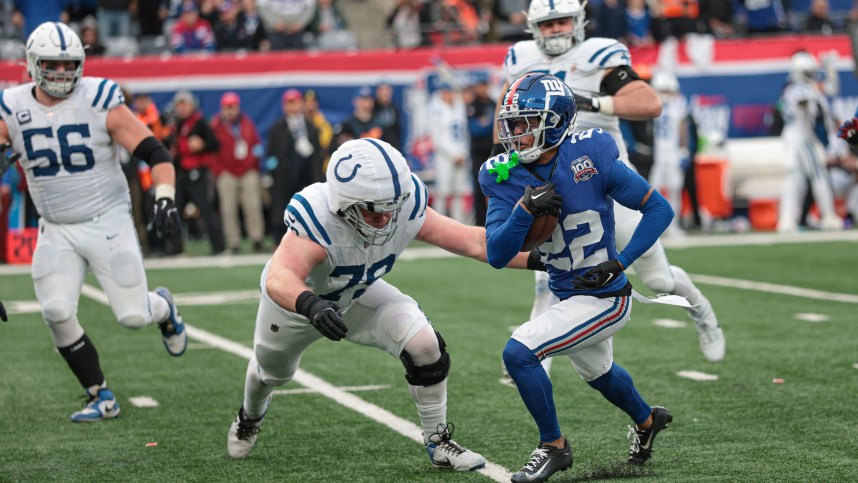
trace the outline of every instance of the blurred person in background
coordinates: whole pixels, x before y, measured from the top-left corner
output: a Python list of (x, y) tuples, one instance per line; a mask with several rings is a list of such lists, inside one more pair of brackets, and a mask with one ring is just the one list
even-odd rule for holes
[(515, 42), (529, 39), (530, 35), (526, 31), (526, 23), (527, 17), (526, 13), (529, 4), (529, 0), (498, 0), (493, 2), (494, 34), (497, 40), (504, 42)]
[(210, 23), (199, 16), (199, 10), (196, 4), (190, 0), (185, 0), (181, 6), (181, 14), (178, 21), (173, 25), (170, 37), (170, 45), (173, 52), (180, 53), (184, 53), (204, 51), (213, 52), (216, 48), (215, 37)]
[(172, 135), (174, 140), (175, 162), (177, 166), (177, 187), (176, 200), (180, 213), (184, 214), (189, 202), (196, 206), (205, 225), (205, 230), (211, 243), (211, 255), (222, 254), (226, 250), (220, 219), (209, 194), (214, 192), (212, 176), (210, 168), (219, 149), (218, 140), (202, 113), (198, 110), (197, 99), (191, 92), (182, 90), (176, 93), (173, 100), (175, 120)]
[(801, 205), (809, 184), (821, 216), (819, 227), (825, 230), (840, 230), (843, 226), (842, 220), (835, 214), (832, 190), (828, 173), (826, 147), (829, 143), (828, 134), (834, 132), (828, 101), (818, 82), (819, 64), (816, 58), (808, 52), (797, 52), (791, 57), (789, 80), (780, 100), (784, 125), (781, 137), (786, 147), (786, 176), (781, 194), (777, 230), (786, 233), (797, 231), (801, 218)]
[(106, 53), (106, 48), (101, 42), (97, 23), (91, 20), (83, 22), (81, 29), (81, 40), (84, 46), (87, 57), (102, 56)]
[(402, 49), (410, 49), (431, 44), (427, 34), (432, 22), (429, 9), (425, 3), (419, 0), (395, 0), (394, 8), (388, 16), (386, 22), (387, 29), (392, 36), (395, 47)]
[(137, 9), (137, 0), (98, 0), (98, 8), (97, 12), (98, 24), (98, 28), (102, 35), (106, 37), (127, 36), (132, 35), (132, 13), (136, 13)]
[(682, 207), (682, 193), (685, 176), (684, 166), (690, 161), (688, 145), (688, 107), (686, 99), (681, 93), (678, 80), (673, 73), (666, 71), (656, 71), (652, 78), (651, 85), (662, 101), (662, 113), (654, 120), (654, 136), (653, 155), (654, 163), (648, 179), (650, 185), (664, 194), (676, 215), (662, 235), (667, 238), (676, 238), (686, 235), (680, 226)]
[(309, 34), (306, 30), (315, 12), (316, 0), (257, 0), (257, 6), (261, 17), (264, 23), (271, 50), (302, 50), (307, 47)]
[(830, 5), (828, 0), (811, 0), (810, 9), (808, 17), (804, 21), (801, 31), (805, 33), (820, 33), (826, 35), (831, 35), (836, 31), (842, 30), (841, 26), (834, 22), (830, 15)]
[(241, 111), (239, 95), (234, 92), (227, 92), (220, 98), (221, 111), (213, 120), (211, 124), (220, 146), (215, 163), (215, 172), (221, 217), (227, 248), (233, 254), (239, 253), (242, 235), (239, 219), (239, 205), (242, 212), (245, 224), (245, 231), (252, 242), (254, 251), (263, 252), (264, 223), (263, 219), (261, 185), (259, 170), (259, 163), (263, 150), (260, 137), (252, 119)]
[(476, 226), (485, 226), (485, 220), (487, 207), (485, 197), (479, 184), (478, 175), (481, 166), (491, 155), (493, 143), (494, 115), (496, 100), (490, 97), (487, 77), (479, 77), (472, 87), (473, 95), (467, 106), (467, 112), (469, 123), (471, 167), (474, 215)]
[(61, 22), (65, 23), (69, 21), (68, 9), (73, 4), (73, 0), (14, 0), (14, 4), (15, 10), (13, 14), (13, 22), (22, 27), (23, 36), (22, 40), (26, 39), (36, 28), (44, 22)]
[(214, 27), (214, 32), (218, 51), (249, 51), (258, 50), (265, 38), (264, 26), (259, 22), (252, 22), (247, 19), (244, 12), (240, 10), (237, 2), (226, 0), (219, 6), (219, 20)]
[(626, 5), (620, 0), (603, 0), (597, 12), (595, 20), (596, 28), (596, 34), (601, 37), (613, 38), (627, 44), (628, 25), (626, 14)]
[(382, 130), (381, 139), (385, 141), (396, 149), (401, 151), (401, 115), (393, 100), (393, 88), (389, 83), (383, 82), (376, 87), (374, 104), (373, 117)]
[(294, 194), (313, 183), (323, 180), (322, 164), (323, 154), (320, 143), (319, 132), (315, 126), (304, 114), (304, 96), (298, 89), (288, 89), (282, 96), (283, 115), (273, 124), (268, 133), (267, 159), (265, 164), (273, 179), (271, 190), (271, 224), (274, 247), (278, 246), (287, 229), (283, 219), (285, 207)]
[(649, 4), (651, 17), (651, 31), (656, 42), (661, 42), (670, 37), (681, 39), (688, 34), (697, 32), (696, 22), (699, 16), (699, 9), (698, 0), (651, 0)]
[(734, 6), (732, 1), (716, 0), (700, 0), (700, 17), (706, 22), (709, 32), (718, 38), (733, 37), (736, 33), (734, 14)]
[(351, 116), (337, 124), (334, 128), (334, 138), (330, 150), (334, 151), (338, 149), (339, 145), (349, 140), (360, 138), (367, 138), (382, 139), (383, 131), (374, 114), (375, 104), (372, 88), (365, 86), (358, 89), (352, 101), (353, 107), (353, 111)]
[(651, 45), (654, 41), (651, 32), (651, 18), (648, 10), (646, 6), (645, 0), (627, 0), (625, 11), (627, 30), (626, 37), (629, 46), (638, 47)]
[(788, 14), (788, 10), (782, 0), (738, 0), (736, 13), (739, 18), (743, 20), (745, 30), (747, 34), (765, 33), (774, 33), (784, 31), (789, 28)]
[(432, 206), (439, 214), (450, 217), (460, 222), (465, 222), (465, 197), (470, 191), (469, 145), (468, 118), (466, 108), (461, 93), (450, 84), (441, 80), (438, 89), (430, 101), (428, 113), (432, 127), (429, 132), (433, 148), (433, 160), (435, 175)]
[(305, 116), (317, 129), (319, 133), (319, 140), (323, 153), (323, 173), (326, 169), (327, 163), (330, 157), (330, 147), (333, 137), (333, 128), (319, 107), (318, 96), (314, 90), (307, 90), (304, 94), (304, 108)]
[(317, 4), (314, 14), (308, 26), (308, 30), (313, 36), (313, 43), (316, 48), (323, 50), (352, 50), (357, 48), (357, 41), (354, 36), (348, 29), (348, 24), (338, 5), (336, 0), (316, 0)]

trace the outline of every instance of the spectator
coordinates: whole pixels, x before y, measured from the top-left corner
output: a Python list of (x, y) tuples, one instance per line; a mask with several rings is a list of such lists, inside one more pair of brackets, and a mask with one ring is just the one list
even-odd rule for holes
[(788, 21), (786, 11), (782, 0), (739, 0), (739, 13), (745, 18), (746, 30), (749, 34), (778, 32), (788, 29)]
[(333, 135), (333, 128), (319, 108), (318, 98), (316, 92), (312, 90), (307, 90), (304, 95), (304, 107), (305, 117), (316, 127), (319, 132), (319, 140), (323, 153), (323, 167), (322, 172), (326, 171), (330, 151), (329, 150)]
[(174, 139), (174, 159), (177, 166), (176, 175), (176, 204), (181, 214), (185, 212), (188, 202), (192, 202), (198, 209), (205, 224), (205, 228), (211, 243), (211, 254), (216, 255), (225, 251), (225, 247), (220, 220), (208, 195), (212, 190), (209, 168), (212, 164), (212, 159), (219, 150), (219, 142), (202, 114), (197, 108), (196, 97), (190, 91), (178, 91), (174, 97), (173, 103), (175, 111), (176, 123), (172, 134)]
[(284, 209), (294, 194), (309, 185), (323, 180), (322, 163), (322, 151), (319, 139), (319, 133), (313, 123), (307, 120), (304, 113), (303, 96), (297, 89), (288, 89), (283, 96), (283, 117), (276, 121), (268, 133), (268, 141), (266, 166), (273, 176), (271, 220), (272, 224), (272, 236), (276, 248), (286, 231), (286, 226), (283, 220)]
[(391, 85), (385, 82), (381, 82), (376, 88), (375, 92), (374, 111), (373, 116), (376, 121), (382, 130), (381, 139), (385, 141), (399, 151), (401, 151), (401, 115), (393, 100), (393, 89)]
[(200, 18), (206, 21), (214, 28), (220, 20), (220, 5), (222, 4), (222, 0), (193, 0), (198, 4)]
[(240, 3), (243, 20), (245, 30), (249, 32), (253, 32), (253, 49), (260, 51), (270, 51), (270, 43), (267, 38), (267, 35), (264, 24), (257, 10), (256, 4), (256, 0), (244, 0)]
[(139, 26), (141, 36), (150, 37), (161, 35), (163, 31), (163, 18), (160, 16), (162, 0), (137, 0), (137, 12), (136, 19)]
[(68, 9), (74, 0), (14, 0), (15, 12), (13, 22), (17, 24), (23, 24), (23, 36), (21, 40), (28, 38), (32, 31), (44, 22), (61, 22), (66, 23), (69, 17), (68, 13)]
[(259, 162), (262, 151), (261, 140), (253, 120), (240, 111), (240, 97), (234, 92), (227, 92), (221, 98), (221, 111), (212, 122), (212, 127), (220, 146), (215, 165), (216, 184), (219, 198), (221, 216), (227, 248), (234, 254), (239, 253), (242, 238), (238, 210), (240, 205), (243, 214), (246, 233), (253, 243), (253, 247), (256, 252), (263, 252), (264, 223), (262, 213), (262, 200)]
[(531, 39), (531, 37), (525, 30), (527, 17), (526, 13), (530, 2), (527, 0), (497, 0), (494, 4), (494, 12), (495, 22), (494, 27), (495, 31), (495, 35), (500, 41), (507, 42), (514, 42)]
[(218, 50), (226, 52), (256, 50), (264, 38), (264, 27), (258, 22), (248, 22), (244, 13), (240, 11), (237, 4), (227, 0), (222, 3), (219, 8), (219, 20), (215, 26), (214, 33)]
[(356, 95), (353, 99), (353, 105), (354, 109), (351, 116), (337, 125), (334, 130), (334, 139), (333, 144), (330, 149), (333, 153), (342, 143), (352, 139), (363, 138), (370, 138), (381, 139), (383, 131), (374, 115), (374, 107), (375, 103), (371, 87), (363, 87), (358, 90)]
[(145, 93), (137, 93), (133, 96), (131, 108), (135, 115), (148, 127), (152, 130), (153, 134), (158, 140), (163, 142), (168, 139), (170, 132), (170, 128), (164, 121), (150, 95)]
[(627, 41), (629, 46), (645, 46), (650, 45), (654, 42), (651, 33), (651, 19), (644, 0), (628, 0), (625, 12), (627, 31)]
[(699, 15), (699, 6), (697, 0), (653, 0), (650, 9), (652, 20), (652, 34), (656, 42), (661, 42), (669, 37), (681, 39), (686, 35), (697, 31), (696, 22)]
[(386, 20), (387, 28), (394, 38), (394, 45), (401, 49), (409, 49), (421, 46), (428, 46), (430, 43), (427, 32), (431, 25), (431, 20), (428, 9), (416, 0), (397, 0), (394, 8)]
[(456, 44), (469, 44), (478, 42), (480, 39), (480, 16), (477, 9), (477, 5), (468, 0), (443, 0), (440, 6), (441, 20), (441, 25), (439, 29), (441, 32), (443, 45)]
[(137, 0), (99, 0), (97, 14), (99, 31), (106, 37), (124, 36), (128, 36), (132, 35), (131, 22), (131, 8), (137, 9)]
[(840, 29), (830, 17), (830, 6), (828, 0), (812, 0), (810, 7), (810, 13), (803, 26), (802, 31), (808, 33), (821, 33), (825, 35), (829, 35)]
[(84, 46), (84, 50), (87, 57), (99, 56), (103, 56), (107, 49), (101, 44), (99, 34), (97, 23), (93, 21), (85, 21), (81, 28), (81, 40)]
[(475, 222), (476, 226), (485, 226), (486, 213), (487, 209), (485, 197), (479, 184), (478, 175), (481, 165), (491, 156), (493, 141), (494, 117), (496, 105), (496, 101), (489, 96), (488, 78), (481, 78), (473, 85), (473, 98), (468, 104), (467, 109), (469, 131), (471, 136), (470, 151), (471, 156)]
[(717, 38), (731, 37), (735, 35), (733, 4), (733, 1), (715, 0), (700, 0), (700, 15), (706, 24), (709, 31)]
[(305, 31), (311, 20), (315, 10), (316, 0), (258, 0), (258, 5), (260, 16), (263, 20), (270, 44), (271, 50), (300, 50), (306, 48), (307, 42)]
[[(465, 222), (464, 198), (470, 190), (468, 161), (469, 153), (468, 119), (466, 109), (460, 93), (449, 84), (442, 82), (438, 90), (430, 101), (429, 114), (433, 128), (429, 131), (434, 153), (433, 157), (435, 174), (435, 181), (432, 208), (442, 215), (449, 213), (451, 217), (460, 222)], [(448, 200), (451, 204), (448, 211)]]
[(626, 39), (628, 31), (628, 27), (625, 6), (621, 0), (603, 0), (602, 4), (596, 16), (596, 29), (598, 37), (612, 38), (627, 43)]
[(357, 48), (357, 42), (353, 34), (348, 30), (346, 19), (342, 14), (335, 0), (317, 0), (317, 6), (308, 28), (313, 35), (314, 46), (322, 50), (353, 50)]
[(170, 44), (173, 51), (177, 53), (185, 53), (199, 51), (214, 51), (216, 46), (214, 34), (211, 26), (209, 22), (199, 17), (199, 12), (195, 3), (189, 0), (185, 0), (181, 7), (181, 15), (178, 21), (174, 24), (170, 38)]

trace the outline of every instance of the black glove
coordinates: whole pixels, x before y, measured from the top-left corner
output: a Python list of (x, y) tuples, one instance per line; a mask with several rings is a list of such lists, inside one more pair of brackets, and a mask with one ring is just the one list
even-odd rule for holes
[(338, 341), (345, 337), (348, 330), (341, 318), (340, 309), (335, 303), (324, 300), (309, 291), (305, 291), (299, 295), (296, 301), (296, 311), (308, 318), (310, 322), (318, 331), (331, 340)]
[(574, 93), (574, 96), (577, 108), (579, 111), (592, 112), (599, 112), (601, 106), (598, 98), (576, 93)]
[(582, 276), (575, 276), (574, 288), (579, 290), (600, 288), (616, 278), (619, 274), (623, 272), (624, 268), (618, 260), (608, 260), (597, 265), (591, 268)]
[(853, 145), (858, 144), (858, 118), (854, 118), (844, 122), (838, 129), (837, 136), (847, 141), (848, 143)]
[(560, 195), (556, 193), (554, 184), (550, 182), (545, 185), (540, 187), (534, 188), (528, 185), (522, 198), (521, 202), (524, 206), (534, 217), (541, 216), (545, 214), (553, 214), (559, 216), (562, 204), (562, 199)]
[(1, 301), (0, 304), (0, 320), (4, 321), (4, 322), (8, 321), (7, 313), (4, 306), (3, 305)]
[(177, 208), (175, 207), (174, 200), (165, 197), (157, 200), (154, 206), (154, 214), (153, 221), (156, 234), (161, 237), (167, 237), (180, 227), (180, 219)]
[(541, 257), (538, 249), (534, 248), (530, 252), (529, 256), (527, 260), (527, 264), (526, 268), (529, 270), (538, 271), (546, 271), (546, 265), (541, 261)]
[(7, 152), (11, 149), (11, 144), (7, 142), (1, 145), (0, 146), (0, 177), (4, 174), (8, 168), (10, 166), (16, 162), (20, 157), (20, 153), (13, 152), (11, 156), (7, 156)]

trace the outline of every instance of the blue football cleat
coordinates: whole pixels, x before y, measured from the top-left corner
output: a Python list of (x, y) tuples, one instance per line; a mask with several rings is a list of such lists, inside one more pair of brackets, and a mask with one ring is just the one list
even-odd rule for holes
[(165, 347), (170, 354), (177, 357), (183, 355), (187, 347), (187, 336), (183, 320), (179, 313), (178, 309), (169, 290), (164, 287), (159, 287), (155, 289), (155, 293), (162, 297), (167, 301), (170, 311), (168, 318), (159, 324), (160, 329)]
[(120, 408), (113, 393), (110, 389), (104, 387), (99, 389), (95, 395), (91, 394), (87, 389), (88, 400), (83, 409), (72, 414), (70, 418), (72, 422), (96, 422), (117, 417), (120, 413)]

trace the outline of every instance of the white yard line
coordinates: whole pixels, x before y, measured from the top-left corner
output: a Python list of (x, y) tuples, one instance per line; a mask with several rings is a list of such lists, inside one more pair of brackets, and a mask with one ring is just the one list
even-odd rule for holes
[[(387, 427), (423, 446), (422, 429), (410, 421), (401, 418), (378, 406), (349, 393), (306, 371), (298, 369), (294, 376), (293, 381), (314, 391)], [(248, 360), (253, 356), (253, 349), (228, 339), (187, 324), (186, 329), (190, 338)], [(510, 480), (511, 474), (505, 467), (488, 461), (486, 467), (476, 471), (497, 482), (506, 482)], [(102, 291), (88, 284), (84, 284), (83, 295), (106, 305), (107, 297)]]
[(705, 284), (714, 285), (731, 288), (736, 288), (806, 298), (857, 304), (858, 302), (858, 295), (828, 292), (792, 286), (714, 276), (694, 274), (688, 274), (693, 281)]

